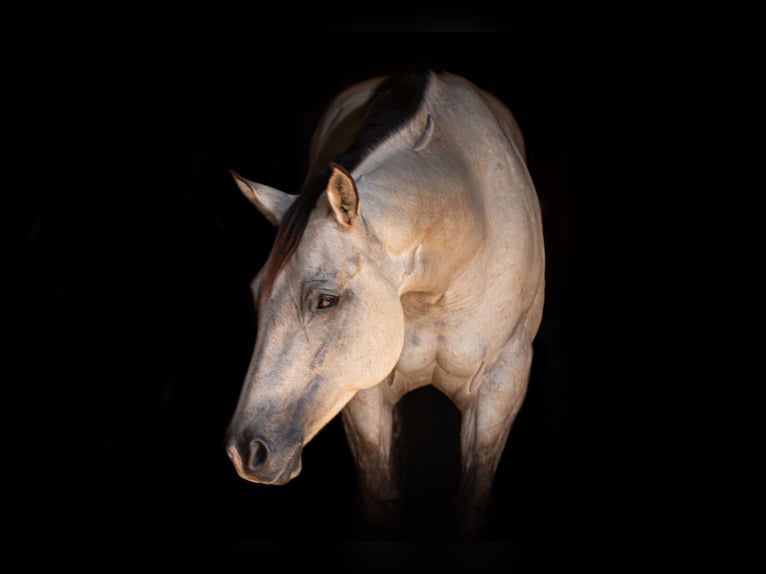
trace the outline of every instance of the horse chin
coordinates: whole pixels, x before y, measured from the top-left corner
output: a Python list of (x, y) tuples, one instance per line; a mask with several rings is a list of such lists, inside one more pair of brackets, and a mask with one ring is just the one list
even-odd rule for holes
[(301, 473), (302, 467), (302, 458), (299, 452), (284, 471), (277, 476), (272, 482), (265, 482), (262, 484), (279, 485), (283, 485), (289, 482), (295, 478)]

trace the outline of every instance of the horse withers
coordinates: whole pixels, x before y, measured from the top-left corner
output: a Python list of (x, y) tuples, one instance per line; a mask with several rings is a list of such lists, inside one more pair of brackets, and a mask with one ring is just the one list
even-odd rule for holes
[(313, 134), (309, 152), (309, 169), (299, 193), (290, 194), (232, 173), (238, 188), (278, 230), (269, 257), (251, 284), (257, 307), (257, 330), (254, 351), (226, 437), (226, 449), (239, 476), (251, 482), (282, 486), (300, 473), (302, 448), (340, 412), (355, 464), (364, 510), (372, 524), (393, 525), (399, 512), (401, 492), (393, 449), (398, 432), (394, 407), (406, 393), (430, 384), (447, 396), (460, 412), (460, 481), (457, 493), (459, 530), (466, 537), (476, 536), (484, 522), (495, 473), (513, 422), (525, 397), (533, 354), (532, 345), (541, 320), (544, 297), (545, 254), (539, 201), (526, 165), (524, 141), (513, 115), (500, 100), (460, 76), (426, 70), (370, 79), (343, 90), (330, 102)]

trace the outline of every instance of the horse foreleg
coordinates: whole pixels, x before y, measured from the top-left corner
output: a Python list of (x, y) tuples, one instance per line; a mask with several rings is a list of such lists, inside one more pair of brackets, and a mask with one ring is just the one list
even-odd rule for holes
[(358, 476), (358, 487), (364, 515), (375, 537), (382, 537), (392, 535), (397, 524), (400, 512), (400, 490), (398, 484), (398, 464), (395, 446), (396, 420), (394, 407), (385, 396), (386, 383), (361, 391), (347, 404), (342, 413), (343, 421), (348, 441), (354, 458)]
[(530, 342), (512, 340), (493, 363), (489, 365), (478, 384), (473, 396), (461, 410), (461, 480), (458, 495), (458, 529), (463, 538), (476, 538), (486, 524), (493, 481), (510, 429), (523, 401), (527, 386), (532, 358), (532, 348)]

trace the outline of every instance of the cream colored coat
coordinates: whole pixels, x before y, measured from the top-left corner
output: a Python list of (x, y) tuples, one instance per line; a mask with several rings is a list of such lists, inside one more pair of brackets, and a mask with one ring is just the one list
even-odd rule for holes
[[(470, 536), (482, 525), (494, 475), (510, 429), (525, 396), (532, 358), (532, 346), (543, 312), (545, 264), (542, 223), (538, 199), (526, 165), (523, 140), (513, 116), (500, 101), (463, 78), (446, 74), (432, 75), (423, 103), (410, 121), (363, 160), (351, 174), (337, 166), (311, 215), (300, 246), (259, 302), (257, 338), (251, 364), (229, 430), (228, 452), (239, 475), (250, 481), (280, 485), (299, 475), (301, 449), (340, 411), (357, 466), (366, 512), (375, 525), (395, 521), (400, 493), (391, 452), (395, 421), (392, 410), (404, 393), (431, 384), (449, 397), (461, 413), (462, 478), (459, 495), (461, 531)], [(314, 133), (310, 152), (312, 170), (321, 170), (350, 143), (346, 129), (382, 79), (376, 78), (349, 88), (332, 101)], [(242, 191), (275, 226), (296, 196), (233, 175)], [(258, 300), (263, 277), (260, 273), (252, 284)]]

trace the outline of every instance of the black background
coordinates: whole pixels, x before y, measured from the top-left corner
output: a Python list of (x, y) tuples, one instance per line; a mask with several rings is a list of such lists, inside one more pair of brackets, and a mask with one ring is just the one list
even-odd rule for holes
[[(252, 58), (238, 67), (168, 52), (155, 59), (134, 59), (128, 50), (100, 60), (89, 51), (52, 54), (45, 62), (46, 85), (37, 94), (34, 136), (20, 144), (33, 176), (23, 188), (23, 315), (24, 370), (39, 427), (24, 431), (35, 438), (31, 505), (40, 507), (25, 533), (41, 541), (59, 541), (66, 555), (82, 561), (97, 549), (112, 549), (123, 557), (240, 557), (256, 562), (271, 553), (299, 557), (306, 545), (324, 550), (311, 556), (320, 567), (342, 554), (353, 571), (415, 556), (453, 566), (478, 553), (489, 571), (527, 564), (575, 533), (572, 520), (576, 485), (575, 392), (570, 293), (578, 243), (577, 199), (572, 182), (572, 90), (569, 71), (559, 57), (529, 66), (505, 36), (452, 36), (435, 41), (417, 33), (382, 47), (362, 33), (345, 50), (316, 40), (293, 53), (265, 41), (252, 45)], [(527, 398), (510, 436), (496, 479), (493, 528), (474, 545), (455, 541), (449, 506), (457, 469), (457, 412), (444, 398), (426, 388), (403, 401), (411, 437), (405, 527), (396, 544), (371, 545), (359, 540), (354, 513), (354, 467), (338, 417), (305, 448), (302, 475), (284, 487), (255, 486), (238, 478), (223, 450), (223, 432), (234, 409), (256, 332), (248, 282), (266, 258), (274, 231), (236, 188), (226, 169), (286, 191), (295, 191), (304, 175), (308, 138), (323, 106), (342, 86), (417, 60), (463, 75), (500, 97), (514, 112), (526, 138), (529, 167), (542, 203), (547, 253), (547, 299)]]

